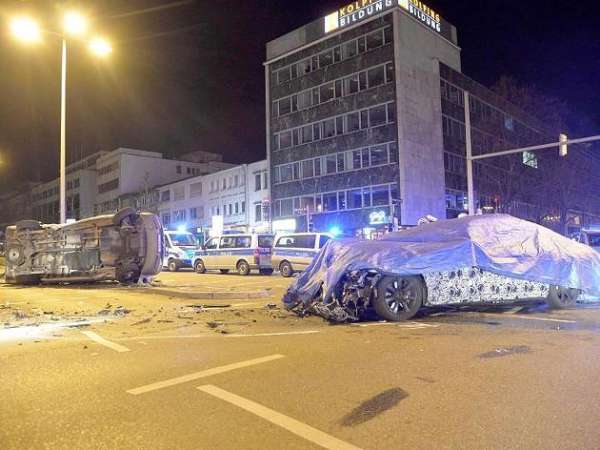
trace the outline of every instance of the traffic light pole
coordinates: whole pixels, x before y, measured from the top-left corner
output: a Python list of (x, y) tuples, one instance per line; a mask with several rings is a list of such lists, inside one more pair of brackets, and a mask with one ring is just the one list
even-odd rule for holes
[(471, 135), (470, 111), (469, 98), (469, 93), (464, 90), (465, 129), (466, 146), (467, 192), (468, 211), (469, 215), (475, 215), (475, 204), (473, 172), (473, 161), (478, 160), (513, 154), (539, 150), (549, 149), (558, 147), (560, 156), (566, 156), (568, 145), (591, 142), (600, 140), (600, 135), (596, 135), (577, 139), (568, 139), (566, 135), (562, 134), (559, 137), (559, 141), (550, 143), (518, 148), (472, 156)]

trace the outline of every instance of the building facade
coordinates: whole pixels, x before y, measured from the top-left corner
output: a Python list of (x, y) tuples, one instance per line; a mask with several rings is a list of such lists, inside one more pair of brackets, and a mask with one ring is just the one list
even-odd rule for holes
[(140, 193), (147, 193), (154, 187), (193, 176), (202, 175), (226, 168), (232, 165), (222, 162), (220, 155), (204, 152), (190, 153), (187, 158), (174, 160), (164, 158), (162, 153), (124, 148), (119, 148), (97, 159), (97, 191), (95, 207), (96, 214), (117, 210), (127, 204), (131, 197)]
[[(395, 224), (414, 225), (422, 216), (454, 217), (467, 210), (464, 90), (470, 93), (471, 142), (474, 154), (557, 140), (557, 136), (549, 136), (541, 123), (461, 73), (461, 56), (456, 29), (428, 6), (417, 0), (368, 0), (349, 4), (331, 14), (267, 43), (265, 68), (267, 153), (272, 184), (272, 204), (274, 223), (293, 221), (299, 231), (311, 228), (323, 231), (334, 228), (362, 235)], [(514, 185), (513, 179), (537, 186), (552, 161), (536, 154), (526, 153), (512, 158), (485, 160), (475, 164), (476, 207), (485, 212), (500, 211), (543, 222), (544, 215), (551, 217), (540, 198)]]
[(184, 229), (206, 235), (228, 231), (268, 231), (270, 227), (270, 201), (268, 173), (266, 159), (255, 163), (240, 165), (206, 175), (189, 178), (162, 186), (158, 188), (158, 213), (165, 228), (174, 229)]

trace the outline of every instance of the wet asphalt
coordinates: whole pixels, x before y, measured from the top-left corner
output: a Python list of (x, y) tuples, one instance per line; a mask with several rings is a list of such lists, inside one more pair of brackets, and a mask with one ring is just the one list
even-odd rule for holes
[[(318, 318), (298, 318), (279, 309), (279, 299), (290, 281), (277, 277), (183, 274), (160, 274), (161, 294), (150, 288), (126, 288), (114, 285), (29, 288), (0, 286), (0, 449), (42, 448), (267, 449), (344, 448), (385, 449), (414, 448), (469, 448), (584, 449), (600, 447), (600, 403), (597, 398), (600, 363), (600, 306), (589, 302), (571, 310), (551, 311), (543, 304), (429, 309), (409, 322), (393, 324), (374, 321), (351, 325), (331, 325)], [(223, 292), (209, 299), (190, 296), (190, 292)]]

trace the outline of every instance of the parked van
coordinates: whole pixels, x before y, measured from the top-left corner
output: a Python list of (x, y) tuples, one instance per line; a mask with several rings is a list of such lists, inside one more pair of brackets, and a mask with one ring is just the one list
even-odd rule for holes
[(332, 239), (332, 235), (325, 233), (296, 233), (292, 234), (278, 235), (274, 244), (272, 258), (273, 268), (279, 271), (282, 276), (287, 277), (292, 276), (294, 272), (305, 270), (312, 261), (315, 256), (325, 244), (328, 240)]
[(170, 272), (175, 272), (184, 267), (192, 267), (192, 261), (198, 247), (195, 236), (191, 232), (169, 231), (165, 231), (164, 234), (165, 249), (163, 263), (163, 267), (167, 267)]
[(211, 238), (196, 253), (192, 262), (194, 269), (197, 273), (204, 273), (208, 270), (219, 270), (223, 273), (227, 273), (231, 270), (235, 270), (241, 275), (248, 275), (252, 270), (256, 270), (261, 274), (269, 275), (273, 273), (271, 259), (273, 240), (273, 235), (267, 234), (229, 234)]

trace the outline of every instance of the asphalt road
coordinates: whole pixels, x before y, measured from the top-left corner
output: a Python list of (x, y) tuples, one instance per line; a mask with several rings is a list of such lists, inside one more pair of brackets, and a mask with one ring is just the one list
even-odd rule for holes
[(279, 300), (289, 281), (278, 276), (199, 275), (189, 273), (161, 274), (158, 288), (130, 288), (113, 285), (46, 287), (0, 286), (0, 449), (110, 449), (114, 448), (157, 449), (293, 449), (322, 448), (339, 449), (462, 448), (587, 449), (600, 447), (600, 406), (597, 396), (600, 367), (600, 307), (584, 304), (573, 310), (549, 311), (543, 306), (431, 311), (410, 322), (395, 324), (374, 322), (332, 326), (317, 318), (298, 318), (278, 308)]

